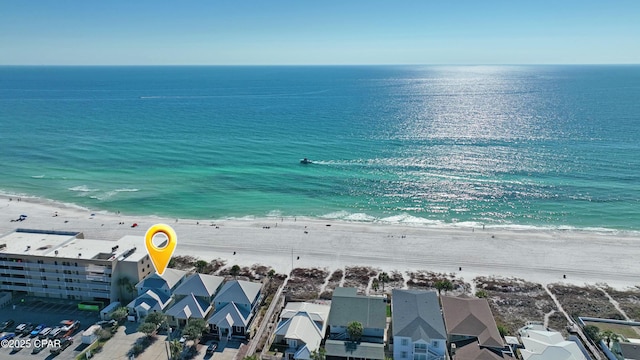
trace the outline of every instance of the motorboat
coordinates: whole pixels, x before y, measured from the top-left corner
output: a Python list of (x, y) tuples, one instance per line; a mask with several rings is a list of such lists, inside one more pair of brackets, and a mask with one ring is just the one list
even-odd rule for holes
[(313, 162), (307, 158), (305, 158), (299, 161), (301, 162), (299, 163), (304, 164), (312, 164)]

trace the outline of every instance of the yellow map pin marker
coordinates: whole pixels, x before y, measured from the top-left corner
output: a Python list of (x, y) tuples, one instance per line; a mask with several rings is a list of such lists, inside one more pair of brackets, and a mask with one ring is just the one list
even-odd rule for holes
[[(158, 275), (163, 275), (175, 250), (177, 242), (177, 236), (174, 230), (170, 226), (163, 224), (155, 224), (148, 229), (145, 236), (145, 244), (150, 257)], [(166, 245), (162, 247), (157, 247), (153, 242), (153, 237), (160, 233), (164, 234), (167, 238)]]

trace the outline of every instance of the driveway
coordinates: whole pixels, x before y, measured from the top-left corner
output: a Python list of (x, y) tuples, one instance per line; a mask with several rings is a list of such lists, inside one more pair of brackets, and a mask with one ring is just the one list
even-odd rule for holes
[[(107, 341), (101, 351), (93, 355), (92, 359), (97, 360), (129, 360), (128, 354), (137, 340), (146, 335), (137, 331), (139, 324), (131, 322), (127, 322), (124, 326), (121, 326), (113, 337)], [(155, 340), (145, 351), (137, 356), (136, 359), (147, 360), (168, 359), (165, 345), (166, 335), (156, 335)]]

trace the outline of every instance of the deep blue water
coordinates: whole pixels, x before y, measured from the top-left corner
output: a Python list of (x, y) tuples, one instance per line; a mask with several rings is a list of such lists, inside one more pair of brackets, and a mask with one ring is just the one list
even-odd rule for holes
[[(74, 203), (94, 209), (201, 219), (252, 216), (303, 216), (341, 218), (350, 220), (448, 224), (597, 228), (640, 230), (640, 66), (384, 66), (378, 67), (0, 67), (0, 190)], [(301, 157), (311, 158), (315, 164), (299, 165)]]

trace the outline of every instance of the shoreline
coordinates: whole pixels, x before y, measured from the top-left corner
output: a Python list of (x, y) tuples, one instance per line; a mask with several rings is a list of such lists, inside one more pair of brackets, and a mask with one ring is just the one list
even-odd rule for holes
[[(141, 236), (141, 248), (144, 249), (143, 237), (149, 226), (162, 221), (175, 228), (179, 241), (174, 255), (190, 255), (208, 261), (219, 258), (227, 262), (226, 266), (263, 264), (285, 273), (296, 267), (319, 267), (333, 270), (347, 266), (370, 266), (386, 271), (404, 271), (425, 270), (444, 273), (452, 273), (468, 282), (479, 276), (513, 277), (543, 284), (564, 282), (578, 285), (604, 283), (615, 288), (624, 288), (638, 285), (640, 266), (636, 261), (640, 256), (640, 235), (621, 231), (604, 233), (576, 230), (511, 229), (496, 227), (478, 228), (414, 226), (403, 224), (369, 223), (322, 219), (276, 217), (272, 218), (201, 220), (115, 214), (104, 211), (93, 211), (82, 207), (34, 197), (14, 197), (2, 194), (0, 198), (0, 234), (5, 234), (19, 228), (76, 231), (83, 232), (86, 238), (116, 240), (125, 235)], [(24, 222), (10, 222), (22, 214), (29, 215)]]
[[(353, 218), (344, 218), (329, 215), (341, 212), (337, 211), (320, 216), (310, 216), (272, 215), (258, 216), (252, 215), (223, 217), (219, 218), (192, 218), (178, 217), (179, 220), (190, 222), (207, 222), (211, 223), (229, 221), (247, 222), (258, 221), (278, 221), (279, 219), (315, 222), (332, 222), (348, 224), (356, 224), (378, 226), (399, 226), (413, 228), (439, 229), (478, 230), (483, 229), (497, 231), (501, 230), (519, 232), (539, 231), (548, 232), (582, 232), (589, 234), (636, 236), (640, 239), (640, 230), (621, 229), (597, 227), (579, 227), (568, 225), (553, 225), (546, 226), (515, 224), (486, 224), (475, 222), (455, 222), (449, 223), (419, 218), (426, 221), (386, 221), (382, 219), (371, 217), (375, 220), (362, 220), (354, 218), (364, 213), (346, 213)], [(20, 198), (27, 200), (32, 203), (51, 206), (58, 208), (67, 208), (99, 214), (116, 216), (139, 217), (174, 220), (177, 218), (156, 214), (142, 215), (122, 214), (103, 209), (92, 209), (83, 205), (55, 200), (27, 194), (12, 194), (0, 191), (0, 203), (5, 200)], [(392, 217), (404, 217), (400, 214)], [(414, 216), (406, 214), (410, 218)]]

